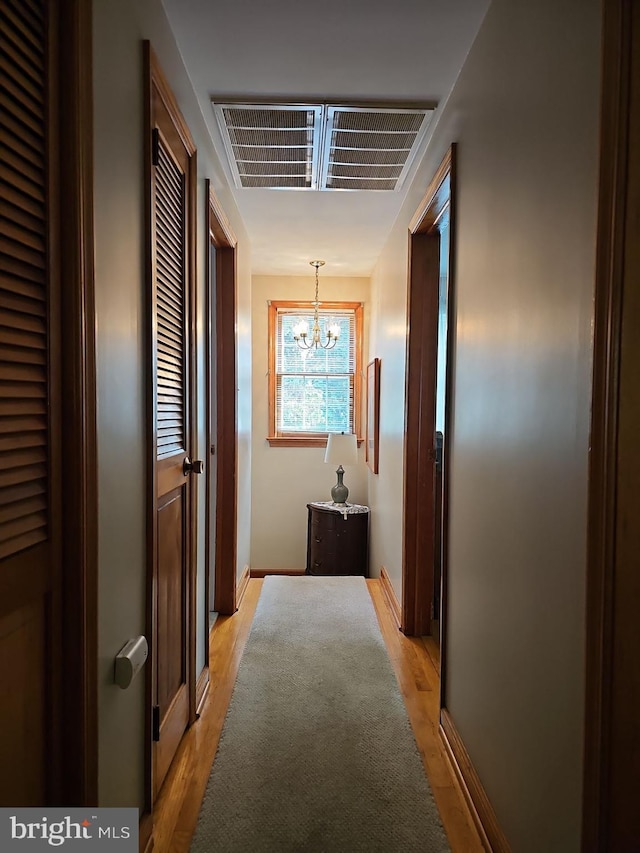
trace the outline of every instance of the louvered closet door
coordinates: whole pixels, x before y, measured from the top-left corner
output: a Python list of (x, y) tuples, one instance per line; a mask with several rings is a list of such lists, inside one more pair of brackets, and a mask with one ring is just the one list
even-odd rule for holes
[(0, 805), (41, 805), (48, 801), (55, 753), (47, 727), (54, 713), (52, 687), (55, 683), (55, 622), (58, 577), (55, 555), (57, 539), (57, 453), (54, 440), (57, 402), (51, 388), (57, 367), (49, 325), (55, 297), (55, 282), (50, 274), (55, 256), (50, 255), (48, 138), (47, 111), (47, 3), (33, 0), (0, 0), (0, 357)]
[(162, 108), (158, 106), (154, 141), (153, 195), (154, 265), (155, 406), (157, 504), (156, 509), (157, 541), (156, 584), (155, 681), (156, 734), (153, 793), (160, 788), (189, 720), (189, 563), (192, 552), (192, 519), (193, 488), (184, 468), (189, 446), (191, 393), (189, 363), (190, 302), (187, 230), (190, 226), (188, 196), (189, 153), (185, 150)]

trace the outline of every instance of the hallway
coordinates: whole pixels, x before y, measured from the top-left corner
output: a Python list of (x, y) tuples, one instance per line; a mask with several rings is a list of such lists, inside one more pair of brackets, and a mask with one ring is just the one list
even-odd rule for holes
[[(187, 732), (157, 802), (154, 818), (154, 853), (188, 853), (201, 802), (233, 689), (234, 682), (259, 598), (263, 579), (250, 579), (237, 614), (231, 617), (218, 617), (211, 634), (210, 647), (211, 682), (209, 692), (198, 723)], [(430, 638), (409, 638), (398, 631), (377, 579), (367, 581), (390, 659), (394, 668), (425, 768), (453, 853), (481, 853), (483, 847), (438, 734), (439, 700), (438, 651)]]
[[(640, 775), (637, 698), (638, 598), (640, 458), (638, 451), (638, 199), (640, 4), (635, 0), (397, 0), (326, 0), (320, 11), (304, 4), (178, 0), (0, 0), (3, 128), (0, 289), (0, 674), (7, 685), (0, 702), (0, 803), (19, 806), (68, 804), (139, 810), (140, 852), (187, 850), (264, 574), (300, 574), (326, 557), (333, 536), (310, 538), (313, 506), (326, 502), (340, 472), (324, 458), (330, 434), (349, 433), (355, 452), (345, 476), (350, 501), (370, 516), (362, 563), (429, 777), (455, 851), (480, 849), (465, 797), (495, 853), (591, 853), (635, 849), (640, 830), (633, 790)], [(115, 674), (122, 651), (146, 648), (145, 666), (125, 689)], [(440, 635), (441, 679), (434, 648), (419, 638), (434, 629)]]

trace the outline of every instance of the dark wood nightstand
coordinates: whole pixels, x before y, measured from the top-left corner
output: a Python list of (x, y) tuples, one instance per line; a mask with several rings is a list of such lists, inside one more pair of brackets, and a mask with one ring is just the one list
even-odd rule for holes
[(344, 507), (327, 502), (307, 503), (308, 511), (307, 560), (306, 573), (312, 575), (362, 575), (366, 577), (368, 573), (368, 535), (369, 513), (368, 507), (350, 504)]

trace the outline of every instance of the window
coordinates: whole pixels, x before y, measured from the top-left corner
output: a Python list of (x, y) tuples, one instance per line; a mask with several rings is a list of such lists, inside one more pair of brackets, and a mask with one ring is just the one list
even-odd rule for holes
[(339, 323), (340, 335), (335, 348), (301, 351), (294, 339), (294, 327), (304, 319), (310, 329), (313, 324), (313, 310), (309, 303), (293, 302), (271, 302), (269, 306), (269, 388), (270, 444), (323, 446), (328, 432), (354, 432), (360, 436), (360, 411), (362, 356), (362, 304), (350, 302), (324, 302), (319, 312), (322, 331), (331, 323)]

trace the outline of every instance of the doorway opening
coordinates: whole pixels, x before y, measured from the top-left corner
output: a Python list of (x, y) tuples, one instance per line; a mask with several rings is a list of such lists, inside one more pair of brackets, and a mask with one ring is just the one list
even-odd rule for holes
[(209, 245), (207, 255), (206, 353), (207, 440), (205, 548), (206, 554), (205, 583), (205, 659), (207, 668), (209, 661), (209, 633), (218, 615), (232, 615), (236, 609), (237, 495), (236, 340), (236, 237), (208, 180), (206, 190), (207, 205), (206, 216)]
[(410, 225), (410, 248), (408, 294), (408, 323), (409, 329), (407, 359), (403, 574), (401, 629), (409, 636), (432, 636), (429, 648), (442, 658), (446, 590), (448, 493), (447, 484), (450, 453), (451, 395), (454, 314), (455, 308), (452, 269), (453, 245), (453, 180), (455, 149), (452, 145), (440, 165)]
[(208, 610), (208, 628), (210, 633), (218, 615), (215, 598), (216, 594), (215, 572), (216, 564), (216, 528), (215, 521), (217, 509), (217, 460), (216, 451), (218, 443), (217, 438), (218, 431), (215, 346), (216, 334), (216, 300), (218, 251), (214, 241), (210, 238), (209, 249), (208, 306), (209, 339), (213, 346), (209, 346), (209, 356), (207, 360), (208, 371), (207, 392), (209, 396), (207, 409), (209, 416), (208, 445), (209, 452), (207, 486), (207, 564), (206, 577), (209, 585), (207, 594)]
[(446, 413), (447, 391), (448, 342), (449, 266), (450, 231), (450, 208), (446, 208), (437, 227), (440, 236), (439, 255), (439, 279), (436, 380), (435, 439), (435, 482), (434, 505), (434, 569), (433, 598), (431, 610), (431, 628), (430, 633), (439, 648), (441, 621), (440, 617), (444, 532), (444, 455), (445, 443), (449, 440)]

